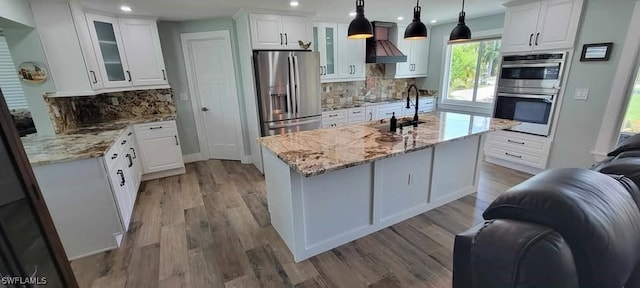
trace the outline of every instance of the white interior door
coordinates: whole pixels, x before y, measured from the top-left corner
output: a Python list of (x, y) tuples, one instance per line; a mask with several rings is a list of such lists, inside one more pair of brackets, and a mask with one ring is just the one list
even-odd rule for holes
[(196, 114), (196, 122), (201, 150), (203, 157), (207, 158), (235, 160), (240, 160), (240, 155), (243, 148), (241, 137), (241, 130), (236, 82), (229, 35), (228, 31), (219, 31), (215, 32), (193, 33), (184, 33), (182, 37), (185, 60), (193, 107)]

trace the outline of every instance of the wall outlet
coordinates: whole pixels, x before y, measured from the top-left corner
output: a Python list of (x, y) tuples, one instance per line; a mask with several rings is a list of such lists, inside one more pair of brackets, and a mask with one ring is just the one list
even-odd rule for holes
[(184, 101), (188, 101), (189, 100), (188, 97), (188, 93), (186, 92), (182, 92), (180, 93), (179, 94), (180, 100)]
[(578, 88), (580, 89), (576, 89), (575, 92), (574, 99), (579, 100), (588, 100), (589, 90), (588, 88)]
[(119, 105), (119, 102), (117, 97), (111, 97), (111, 104), (113, 105), (117, 105), (115, 106)]

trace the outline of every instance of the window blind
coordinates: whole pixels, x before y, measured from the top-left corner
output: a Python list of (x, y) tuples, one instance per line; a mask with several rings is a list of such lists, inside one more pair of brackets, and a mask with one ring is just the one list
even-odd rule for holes
[(28, 104), (20, 81), (17, 74), (17, 68), (12, 59), (11, 56), (8, 45), (4, 36), (0, 36), (0, 88), (7, 103), (9, 109), (29, 109)]

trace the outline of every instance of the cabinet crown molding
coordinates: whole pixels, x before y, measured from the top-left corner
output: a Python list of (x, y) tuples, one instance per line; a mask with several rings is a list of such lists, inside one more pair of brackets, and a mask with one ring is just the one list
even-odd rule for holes
[(290, 11), (284, 10), (262, 9), (254, 9), (240, 8), (232, 17), (232, 19), (236, 20), (240, 18), (249, 14), (266, 14), (284, 16), (293, 16), (312, 17), (316, 15), (316, 12), (302, 11)]

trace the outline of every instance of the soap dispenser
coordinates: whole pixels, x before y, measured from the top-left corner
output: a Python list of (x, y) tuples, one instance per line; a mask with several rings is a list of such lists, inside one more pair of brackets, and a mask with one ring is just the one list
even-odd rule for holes
[(390, 132), (396, 132), (397, 124), (397, 120), (395, 116), (395, 112), (394, 111), (390, 120)]

